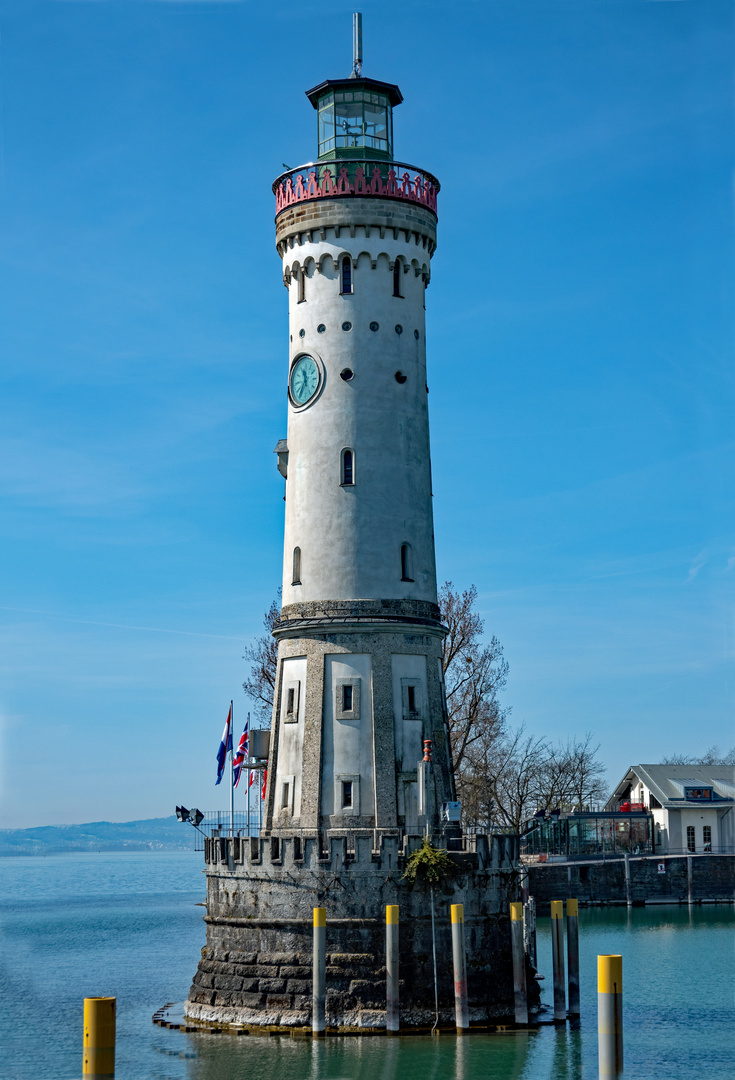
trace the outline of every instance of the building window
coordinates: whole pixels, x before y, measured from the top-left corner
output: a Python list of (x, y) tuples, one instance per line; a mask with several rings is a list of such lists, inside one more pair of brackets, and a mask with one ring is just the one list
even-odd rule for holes
[(298, 302), (301, 303), (306, 300), (305, 289), (306, 275), (304, 270), (302, 267), (299, 271), (298, 280)]
[(350, 684), (344, 684), (342, 688), (342, 708), (343, 712), (351, 712), (353, 708), (353, 686)]
[(353, 806), (353, 781), (342, 781), (342, 800), (341, 804), (343, 809), (352, 808)]
[(662, 809), (661, 804), (657, 798), (651, 793), (649, 793), (649, 807), (651, 810), (656, 809)]
[(300, 547), (295, 547), (293, 551), (293, 562), (292, 585), (301, 585), (301, 551)]
[(712, 852), (712, 828), (708, 825), (703, 825), (703, 850), (706, 852)]
[(413, 685), (407, 685), (407, 705), (409, 713), (414, 713), (416, 710), (416, 687)]
[(352, 294), (353, 290), (352, 283), (352, 269), (350, 257), (344, 257), (341, 262), (341, 288), (340, 290), (342, 294)]
[(402, 297), (401, 288), (401, 265), (399, 260), (396, 260), (393, 269), (393, 296), (401, 298)]
[(687, 826), (686, 832), (687, 834), (687, 851), (693, 853), (696, 851), (695, 836), (695, 826)]
[(401, 580), (409, 582), (414, 581), (411, 552), (411, 548), (409, 544), (403, 544), (401, 547)]
[(354, 486), (354, 451), (350, 448), (344, 448), (341, 453), (341, 477), (340, 482), (342, 486)]
[(287, 707), (286, 711), (288, 715), (293, 715), (295, 711), (295, 687), (290, 687), (287, 693)]

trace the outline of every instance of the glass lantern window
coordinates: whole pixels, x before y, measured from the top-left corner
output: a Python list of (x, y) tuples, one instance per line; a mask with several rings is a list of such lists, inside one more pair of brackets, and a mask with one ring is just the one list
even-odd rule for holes
[(392, 151), (392, 124), (391, 109), (386, 96), (359, 91), (331, 93), (320, 99), (318, 111), (318, 125), (319, 157), (324, 157), (336, 150), (347, 151), (374, 150), (383, 155), (390, 155)]

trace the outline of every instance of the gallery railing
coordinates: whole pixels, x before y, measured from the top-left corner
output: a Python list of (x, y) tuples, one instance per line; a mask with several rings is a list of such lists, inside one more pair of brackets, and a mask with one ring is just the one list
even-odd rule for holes
[(431, 174), (407, 163), (359, 159), (340, 159), (303, 165), (281, 174), (272, 185), (276, 199), (276, 214), (297, 203), (328, 197), (349, 196), (398, 199), (416, 203), (436, 212), (440, 182)]

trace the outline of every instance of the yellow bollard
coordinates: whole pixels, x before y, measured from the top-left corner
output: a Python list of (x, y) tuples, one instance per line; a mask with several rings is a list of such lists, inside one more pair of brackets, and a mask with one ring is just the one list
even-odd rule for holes
[(551, 921), (552, 943), (553, 977), (554, 1021), (558, 1023), (566, 1022), (566, 997), (564, 967), (564, 941), (562, 932), (564, 913), (564, 901), (551, 901)]
[(623, 1077), (623, 1041), (622, 996), (623, 987), (621, 955), (598, 955), (598, 1028), (599, 1074), (600, 1080)]
[(325, 1036), (325, 998), (326, 994), (325, 979), (326, 955), (326, 909), (322, 907), (313, 907), (313, 993), (312, 1016), (312, 1034), (316, 1037)]
[(116, 997), (91, 997), (84, 999), (84, 1036), (83, 1075), (99, 1079), (114, 1077), (115, 1065), (115, 1041)]
[(393, 1035), (399, 1031), (399, 905), (386, 905), (386, 1031)]
[(511, 902), (510, 907), (512, 958), (514, 993), (514, 1007), (515, 1023), (524, 1025), (528, 1023), (527, 991), (524, 948), (523, 939), (523, 904), (519, 902)]
[(451, 920), (455, 1006), (456, 1029), (458, 1034), (463, 1034), (469, 1030), (468, 993), (467, 988), (466, 957), (463, 904), (452, 904), (451, 909)]

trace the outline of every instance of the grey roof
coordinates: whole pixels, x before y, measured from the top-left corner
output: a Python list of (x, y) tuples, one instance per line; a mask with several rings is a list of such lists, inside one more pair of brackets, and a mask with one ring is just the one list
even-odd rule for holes
[(618, 801), (620, 792), (636, 778), (642, 781), (651, 791), (663, 806), (672, 805), (680, 805), (684, 800), (684, 788), (690, 786), (711, 786), (719, 797), (718, 802), (724, 800), (731, 802), (735, 801), (735, 766), (717, 765), (692, 765), (643, 764), (630, 767), (623, 779), (615, 788), (609, 805)]

